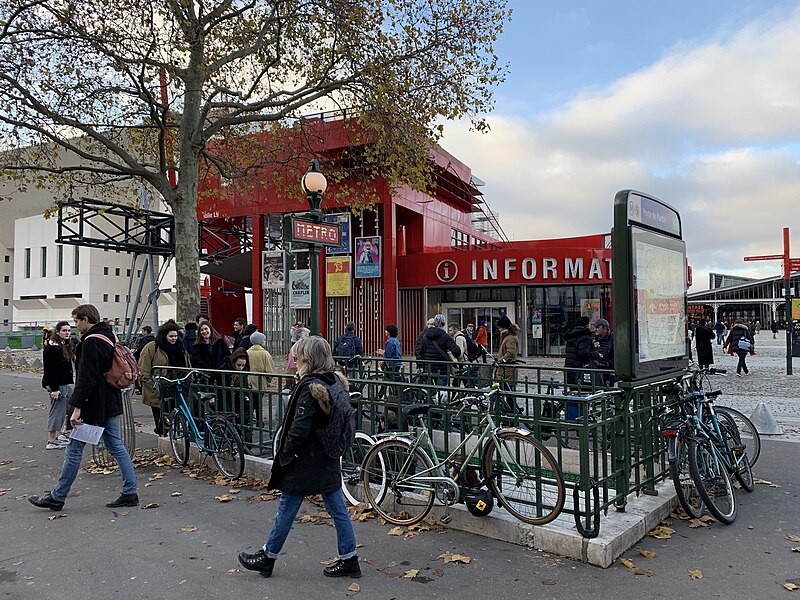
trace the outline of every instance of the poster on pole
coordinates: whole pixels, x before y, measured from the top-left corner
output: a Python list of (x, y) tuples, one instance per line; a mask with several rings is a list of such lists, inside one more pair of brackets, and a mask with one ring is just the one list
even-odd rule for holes
[(285, 275), (284, 256), (282, 251), (262, 251), (262, 289), (282, 289), (285, 285)]
[(334, 213), (325, 215), (325, 221), (334, 224), (340, 224), (340, 235), (341, 245), (337, 246), (327, 246), (326, 251), (327, 255), (349, 255), (351, 251), (351, 217), (350, 213)]
[(361, 237), (355, 238), (355, 278), (377, 278), (381, 277), (381, 237), (377, 236)]
[(349, 297), (351, 294), (351, 257), (326, 257), (326, 297)]
[(311, 308), (311, 269), (304, 269), (300, 270), (289, 270), (289, 308)]

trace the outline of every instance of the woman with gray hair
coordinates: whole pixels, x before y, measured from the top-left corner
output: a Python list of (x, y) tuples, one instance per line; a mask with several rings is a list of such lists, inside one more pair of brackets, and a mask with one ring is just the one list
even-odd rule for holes
[(254, 554), (240, 553), (238, 559), (244, 568), (258, 572), (265, 577), (271, 577), (277, 556), (281, 550), (305, 496), (321, 494), (327, 511), (333, 519), (336, 531), (338, 548), (338, 561), (322, 570), (324, 575), (330, 577), (361, 577), (354, 532), (341, 490), (341, 476), (340, 459), (327, 455), (318, 435), (318, 431), (326, 428), (330, 420), (333, 398), (349, 400), (347, 379), (337, 369), (329, 344), (323, 337), (302, 337), (290, 349), (296, 363), (299, 380), (292, 392), (286, 412), (268, 487), (282, 491), (273, 526), (266, 543)]

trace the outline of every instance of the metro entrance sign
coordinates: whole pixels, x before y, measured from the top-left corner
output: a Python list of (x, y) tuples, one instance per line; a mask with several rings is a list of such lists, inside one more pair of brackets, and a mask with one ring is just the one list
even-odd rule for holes
[(291, 232), (290, 239), (294, 242), (303, 242), (326, 246), (337, 246), (341, 245), (340, 238), (341, 238), (340, 225), (326, 222), (319, 222), (298, 216), (292, 215), (291, 220)]

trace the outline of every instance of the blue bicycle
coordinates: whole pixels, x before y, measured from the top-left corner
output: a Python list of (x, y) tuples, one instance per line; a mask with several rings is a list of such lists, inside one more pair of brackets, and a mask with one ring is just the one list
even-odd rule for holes
[(210, 455), (219, 471), (227, 478), (233, 480), (238, 479), (243, 474), (245, 462), (245, 450), (240, 436), (233, 422), (235, 418), (234, 413), (215, 412), (210, 406), (216, 402), (216, 395), (212, 392), (194, 392), (194, 397), (202, 407), (201, 430), (186, 401), (184, 384), (192, 381), (195, 376), (205, 376), (201, 372), (192, 370), (181, 378), (172, 380), (159, 375), (153, 376), (156, 386), (171, 384), (175, 386), (176, 408), (170, 413), (169, 438), (175, 459), (182, 465), (187, 465), (189, 458), (190, 442), (194, 442), (200, 452)]

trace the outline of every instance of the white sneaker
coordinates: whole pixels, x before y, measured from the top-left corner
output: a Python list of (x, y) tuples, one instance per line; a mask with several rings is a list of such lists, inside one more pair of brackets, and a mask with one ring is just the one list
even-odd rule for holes
[(67, 445), (59, 443), (56, 439), (56, 441), (48, 441), (45, 447), (46, 450), (64, 449)]
[(70, 438), (62, 434), (60, 434), (56, 439), (56, 441), (66, 444), (69, 444), (70, 440)]

